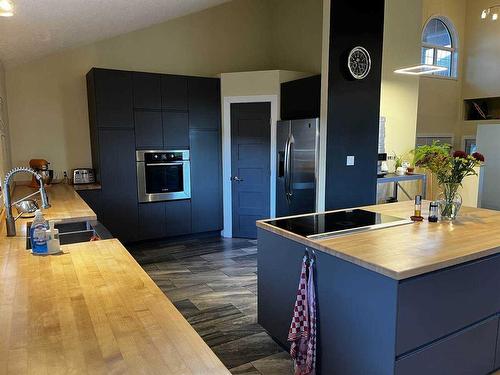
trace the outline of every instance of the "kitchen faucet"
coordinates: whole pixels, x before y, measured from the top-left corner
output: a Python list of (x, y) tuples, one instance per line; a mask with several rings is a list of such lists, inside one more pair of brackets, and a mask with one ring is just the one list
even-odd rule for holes
[[(42, 201), (42, 208), (46, 209), (51, 207), (50, 206), (42, 178), (39, 174), (32, 169), (27, 167), (17, 167), (8, 172), (5, 177), (3, 189), (4, 195), (4, 203), (6, 210), (6, 222), (7, 236), (10, 237), (16, 236), (15, 220), (18, 219), (13, 217), (12, 210), (12, 206), (28, 198), (40, 193)], [(20, 199), (13, 203), (11, 203), (10, 188), (10, 182), (13, 176), (21, 172), (28, 173), (34, 175), (38, 181), (40, 185), (40, 187), (38, 191), (28, 195), (25, 197)]]

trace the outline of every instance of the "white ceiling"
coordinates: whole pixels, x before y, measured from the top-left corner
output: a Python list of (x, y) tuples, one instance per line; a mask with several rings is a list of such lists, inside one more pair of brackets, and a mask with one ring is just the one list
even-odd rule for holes
[(0, 17), (0, 60), (9, 66), (25, 62), (61, 49), (88, 43), (136, 30), (174, 18), (214, 6), (231, 0), (13, 0), (15, 11), (15, 16), (7, 18)]

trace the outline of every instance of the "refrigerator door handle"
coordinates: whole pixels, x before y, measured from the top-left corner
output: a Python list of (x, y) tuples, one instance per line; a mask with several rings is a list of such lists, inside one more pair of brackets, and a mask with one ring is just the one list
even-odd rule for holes
[(292, 170), (293, 164), (292, 166), (293, 161), (292, 154), (295, 141), (293, 135), (294, 134), (291, 134), (289, 139), (288, 152), (288, 194), (290, 201), (293, 195), (293, 174)]
[(285, 195), (288, 202), (289, 198), (288, 182), (289, 176), (289, 148), (290, 136), (288, 136), (288, 137), (285, 144), (284, 157), (284, 183)]

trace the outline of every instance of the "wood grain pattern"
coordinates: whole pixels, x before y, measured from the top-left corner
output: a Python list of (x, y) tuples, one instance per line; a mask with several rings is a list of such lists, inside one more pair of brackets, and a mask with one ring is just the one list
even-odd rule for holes
[[(17, 222), (18, 237), (5, 238), (5, 225), (2, 226), (0, 244), (0, 373), (81, 374), (85, 373), (176, 374), (230, 374), (221, 362), (121, 244), (117, 239), (62, 246), (64, 254), (56, 256), (34, 256), (25, 250), (25, 240), (21, 231), (25, 220)], [(95, 215), (70, 186), (54, 185), (49, 190), (52, 208), (44, 211), (46, 218), (72, 220), (95, 219)], [(19, 187), (15, 194), (26, 193), (25, 187)]]
[[(287, 231), (272, 226), (263, 221), (256, 222), (258, 227), (278, 234), (306, 245), (333, 255), (392, 278), (399, 280), (430, 272), (495, 254), (500, 252), (500, 212), (491, 210), (463, 207), (459, 217), (454, 223), (445, 222), (429, 223), (428, 221), (327, 239), (310, 240)], [(413, 201), (364, 207), (369, 210), (403, 218), (409, 218), (413, 211)], [(423, 209), (423, 215), (427, 218), (427, 210)], [(422, 207), (428, 207), (428, 202), (424, 202)]]

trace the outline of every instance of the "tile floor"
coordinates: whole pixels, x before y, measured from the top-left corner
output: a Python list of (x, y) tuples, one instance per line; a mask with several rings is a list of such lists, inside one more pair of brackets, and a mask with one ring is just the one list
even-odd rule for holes
[(278, 375), (293, 374), (292, 365), (288, 354), (277, 345), (257, 322), (257, 252), (256, 241), (241, 239), (224, 239), (217, 236), (203, 239), (193, 239), (174, 242), (153, 242), (129, 245), (128, 249), (139, 263), (176, 306), (183, 315), (233, 374)]

